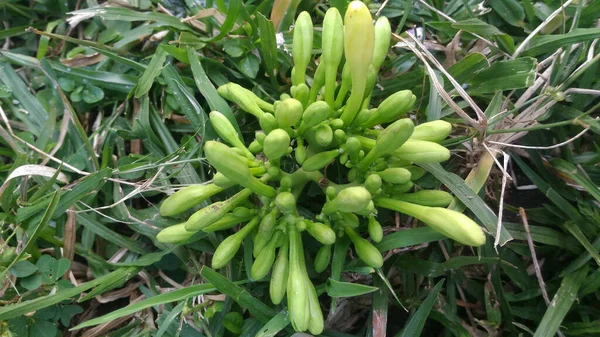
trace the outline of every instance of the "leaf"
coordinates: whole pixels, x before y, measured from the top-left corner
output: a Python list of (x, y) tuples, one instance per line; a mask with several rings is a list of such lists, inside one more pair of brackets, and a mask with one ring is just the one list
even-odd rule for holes
[(525, 18), (525, 13), (524, 9), (521, 5), (517, 0), (490, 0), (488, 3), (494, 10), (497, 14), (510, 24), (518, 27), (522, 26)]
[(244, 322), (243, 318), (241, 314), (237, 312), (228, 312), (224, 317), (222, 323), (225, 327), (228, 330), (234, 333), (235, 334), (240, 334), (242, 331), (242, 327), (244, 323)]
[(71, 319), (76, 315), (81, 313), (84, 311), (82, 307), (77, 305), (65, 305), (60, 308), (60, 320), (63, 326), (67, 327), (70, 326)]
[(85, 86), (81, 94), (83, 99), (86, 103), (91, 104), (101, 101), (104, 97), (104, 91), (100, 88), (96, 86), (90, 85), (86, 85), (88, 86)]
[[(466, 56), (454, 64), (448, 69), (448, 73), (459, 83), (461, 84), (466, 82), (475, 76), (476, 72), (485, 69), (489, 67), (489, 62), (483, 54), (479, 53), (473, 53)], [(451, 83), (447, 83), (445, 88), (449, 89), (452, 85)]]
[(535, 332), (534, 337), (542, 337), (553, 336), (555, 335), (574, 302), (577, 298), (577, 294), (579, 289), (585, 280), (588, 272), (588, 268), (584, 267), (570, 274), (563, 278), (559, 289), (553, 298)]
[(239, 13), (242, 6), (242, 0), (230, 0), (228, 3), (228, 9), (226, 14), (226, 18), (221, 27), (218, 35), (211, 39), (211, 43), (219, 40), (226, 36), (230, 32), (234, 26), (238, 18)]
[(454, 257), (442, 263), (438, 263), (425, 260), (418, 259), (410, 255), (403, 255), (398, 260), (397, 264), (401, 269), (411, 271), (429, 277), (438, 277), (443, 275), (448, 272), (470, 265), (485, 264), (492, 264), (500, 262), (499, 258), (493, 257), (463, 256)]
[[(292, 23), (296, 13), (297, 8), (301, 1), (299, 0), (275, 0), (273, 6), (270, 17), (271, 22), (272, 21), (276, 31), (277, 32), (287, 31)], [(343, 18), (345, 9), (345, 5), (343, 11), (339, 10)]]
[(141, 12), (122, 7), (108, 7), (104, 6), (100, 7), (88, 8), (67, 13), (73, 16), (67, 19), (67, 21), (72, 22), (76, 22), (81, 18), (88, 19), (94, 16), (98, 16), (106, 20), (126, 21), (130, 22), (141, 21), (152, 21), (156, 22), (160, 25), (174, 28), (178, 30), (189, 31), (193, 31), (192, 27), (180, 21), (177, 17), (164, 14), (155, 11)]
[(267, 323), (263, 326), (255, 336), (256, 337), (273, 337), (282, 330), (288, 326), (290, 322), (289, 317), (288, 311), (284, 309), (276, 315)]
[(60, 276), (57, 277), (56, 273), (57, 269), (57, 262), (54, 258), (49, 255), (42, 255), (38, 260), (36, 264), (38, 268), (44, 284), (53, 284)]
[(184, 84), (181, 78), (173, 66), (170, 64), (163, 68), (162, 73), (167, 82), (168, 86), (172, 91), (180, 105), (181, 110), (191, 123), (195, 130), (201, 137), (205, 138), (205, 124), (207, 120), (204, 110), (196, 100), (193, 94)]
[(162, 47), (160, 44), (156, 49), (156, 51), (146, 69), (140, 78), (139, 78), (137, 87), (135, 93), (135, 97), (138, 98), (142, 96), (148, 92), (151, 88), (155, 80), (160, 74), (164, 63), (168, 54)]
[(428, 316), (435, 303), (437, 297), (443, 285), (445, 280), (443, 279), (439, 281), (429, 293), (427, 297), (419, 307), (415, 314), (411, 317), (399, 336), (400, 337), (405, 337), (420, 336)]
[(29, 336), (50, 337), (55, 337), (58, 331), (56, 324), (48, 321), (42, 320), (36, 320), (35, 323), (29, 326)]
[(452, 27), (466, 31), (470, 33), (481, 35), (485, 37), (489, 37), (500, 32), (495, 26), (485, 23), (485, 22), (475, 18), (470, 18), (470, 19), (458, 21), (452, 24)]
[(76, 330), (91, 326), (102, 324), (145, 309), (163, 304), (181, 301), (185, 300), (189, 298), (215, 291), (216, 289), (212, 284), (198, 284), (195, 285), (147, 298), (141, 301), (133, 303), (123, 308), (115, 310), (105, 315), (82, 323), (70, 329), (72, 330)]
[(259, 68), (259, 61), (255, 54), (247, 54), (240, 62), (239, 66), (243, 74), (251, 78), (255, 78), (258, 72)]
[(195, 83), (202, 96), (205, 98), (211, 109), (218, 111), (225, 115), (232, 124), (238, 133), (241, 134), (237, 121), (231, 109), (227, 103), (218, 93), (216, 89), (207, 76), (195, 52), (192, 48), (188, 47), (186, 49)]
[(388, 251), (393, 249), (407, 247), (422, 244), (428, 242), (433, 242), (445, 239), (445, 236), (429, 227), (420, 227), (418, 228), (404, 229), (384, 236), (381, 242), (380, 242), (375, 245), (378, 250), (382, 252)]
[(37, 289), (41, 286), (42, 282), (42, 276), (38, 273), (25, 277), (21, 279), (20, 280), (20, 285), (26, 289), (31, 291)]
[(82, 284), (76, 287), (42, 296), (29, 300), (24, 301), (19, 303), (6, 305), (0, 308), (0, 320), (7, 320), (12, 318), (19, 317), (25, 314), (50, 306), (77, 295), (109, 280), (114, 279), (122, 279), (127, 275), (136, 274), (141, 269), (137, 268), (131, 267), (129, 268), (121, 268), (102, 276)]
[(349, 297), (358, 296), (376, 291), (379, 288), (370, 286), (354, 283), (337, 281), (329, 278), (327, 282), (326, 290), (328, 295), (331, 297)]
[(555, 158), (550, 161), (553, 168), (566, 175), (573, 180), (582, 187), (591, 195), (598, 201), (600, 202), (600, 191), (594, 182), (590, 178), (588, 174), (579, 166), (575, 166), (575, 165), (565, 160), (559, 158)]
[[(439, 180), (475, 214), (475, 215), (487, 229), (492, 236), (495, 236), (497, 227), (498, 219), (497, 217), (484, 202), (480, 197), (471, 190), (460, 177), (453, 173), (447, 172), (441, 165), (436, 163), (437, 164), (418, 164), (420, 166), (433, 175)], [(505, 228), (502, 228), (500, 234), (500, 239), (499, 241), (501, 246), (513, 239)]]
[(279, 63), (277, 51), (277, 44), (274, 26), (272, 21), (270, 21), (260, 13), (257, 13), (256, 18), (258, 22), (260, 39), (260, 46), (261, 56), (272, 83), (276, 87), (278, 86), (276, 80), (276, 72), (279, 67)]
[(276, 312), (266, 304), (254, 297), (247, 291), (229, 280), (217, 272), (205, 266), (201, 269), (201, 275), (214, 285), (221, 292), (229, 296), (241, 306), (245, 308), (261, 322), (266, 323), (272, 319), (276, 314)]
[(19, 278), (21, 278), (29, 276), (35, 273), (38, 269), (35, 265), (30, 262), (26, 260), (24, 260), (16, 263), (10, 268), (10, 272), (15, 276)]
[(536, 59), (527, 57), (513, 60), (501, 61), (494, 62), (489, 68), (483, 69), (477, 72), (475, 76), (468, 81), (469, 87), (469, 93), (474, 94), (493, 93), (498, 90), (504, 90), (524, 88), (534, 85), (537, 63)]
[(577, 28), (565, 34), (557, 34), (540, 36), (532, 40), (524, 51), (524, 55), (535, 56), (549, 52), (555, 51), (563, 46), (570, 45), (595, 39), (600, 38), (600, 28)]
[(567, 230), (575, 237), (586, 250), (595, 261), (600, 267), (600, 255), (597, 251), (595, 247), (591, 244), (585, 235), (580, 228), (576, 226), (576, 224), (571, 221), (567, 221), (564, 225)]

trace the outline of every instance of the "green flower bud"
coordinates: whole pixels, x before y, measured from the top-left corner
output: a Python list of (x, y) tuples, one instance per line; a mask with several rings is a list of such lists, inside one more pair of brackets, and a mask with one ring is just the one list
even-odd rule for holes
[(387, 158), (387, 165), (390, 167), (402, 167), (406, 168), (407, 167), (412, 166), (412, 162), (405, 159), (400, 158), (396, 157), (392, 155)]
[(278, 128), (278, 125), (274, 115), (268, 113), (264, 113), (264, 114), (260, 116), (259, 121), (261, 128), (264, 132), (264, 133), (268, 135), (271, 131)]
[(240, 157), (233, 152), (230, 148), (223, 144), (213, 141), (206, 141), (204, 148), (206, 157), (210, 164), (216, 168), (220, 172), (228, 178), (245, 187), (252, 189), (255, 193), (269, 197), (275, 197), (276, 193), (273, 188), (263, 183), (254, 177), (245, 163), (241, 161)]
[(310, 90), (306, 84), (302, 83), (298, 85), (297, 85), (292, 96), (296, 99), (301, 103), (303, 107), (306, 107), (308, 104), (310, 94)]
[(255, 138), (259, 143), (259, 144), (263, 145), (264, 143), (264, 139), (266, 138), (266, 134), (262, 131), (256, 131), (255, 134)]
[(314, 261), (314, 267), (316, 272), (320, 273), (324, 271), (327, 267), (329, 264), (331, 258), (332, 252), (332, 248), (331, 250), (332, 245), (324, 245), (318, 251)]
[(346, 140), (346, 135), (345, 131), (341, 129), (338, 129), (334, 131), (333, 136), (334, 141), (335, 139), (336, 144), (343, 144)]
[(255, 94), (237, 84), (231, 82), (226, 84), (219, 87), (218, 92), (221, 96), (235, 103), (242, 109), (258, 118), (265, 112), (257, 105), (257, 100), (260, 100)]
[(174, 225), (166, 228), (162, 230), (157, 234), (156, 238), (158, 242), (176, 244), (184, 241), (188, 239), (197, 232), (185, 230), (185, 223), (180, 224)]
[(315, 102), (320, 91), (325, 84), (325, 64), (321, 61), (317, 67), (315, 71), (313, 80), (312, 84), (310, 88), (309, 95), (308, 104), (311, 104)]
[(364, 185), (367, 190), (373, 195), (379, 193), (377, 192), (381, 189), (382, 183), (382, 179), (379, 175), (375, 174), (370, 174), (367, 178)]
[(263, 144), (262, 146), (257, 140), (253, 140), (248, 147), (248, 149), (251, 153), (256, 154), (262, 152), (263, 148)]
[(271, 301), (276, 305), (280, 304), (286, 292), (287, 285), (288, 281), (289, 267), (288, 255), (289, 249), (289, 244), (287, 239), (279, 250), (277, 258), (273, 266), (273, 270), (271, 276), (270, 286), (269, 290)]
[(345, 232), (353, 243), (358, 256), (364, 263), (373, 268), (381, 268), (383, 265), (383, 258), (380, 252), (368, 241), (362, 238), (355, 233), (354, 230), (349, 227), (345, 227)]
[(404, 168), (389, 168), (385, 170), (377, 173), (385, 182), (393, 184), (403, 184), (411, 180), (411, 172)]
[(304, 140), (301, 138), (297, 138), (297, 146), (295, 149), (295, 156), (296, 162), (300, 165), (302, 165), (306, 159), (307, 158), (307, 154), (306, 149), (304, 145)]
[(324, 328), (324, 321), (323, 317), (322, 312), (314, 286), (308, 277), (308, 275), (304, 271), (308, 292), (309, 311), (310, 318), (309, 316), (308, 330), (311, 334), (315, 336), (319, 335), (323, 332)]
[(335, 232), (328, 226), (322, 223), (309, 221), (304, 221), (307, 230), (311, 236), (324, 245), (331, 245), (335, 242), (336, 238)]
[(309, 13), (305, 11), (298, 15), (296, 22), (294, 26), (293, 37), (292, 56), (293, 58), (295, 71), (292, 78), (293, 85), (297, 85), (305, 83), (305, 75), (307, 67), (312, 58), (313, 36), (313, 24)]
[(341, 153), (339, 149), (321, 152), (312, 156), (305, 160), (303, 166), (302, 164), (302, 169), (307, 172), (317, 171), (323, 168), (333, 161), (334, 159), (338, 157)]
[(403, 145), (393, 152), (393, 155), (416, 163), (437, 163), (445, 161), (450, 158), (450, 151), (446, 148), (438, 144), (433, 142), (408, 139)]
[(374, 28), (371, 15), (366, 5), (360, 1), (352, 1), (347, 8), (344, 20), (344, 46), (346, 61), (350, 69), (352, 80), (352, 92), (341, 118), (346, 125), (350, 125), (361, 107), (366, 86), (368, 71), (372, 61), (373, 56), (374, 38)]
[(317, 144), (323, 147), (329, 146), (331, 143), (333, 139), (333, 131), (329, 125), (324, 123), (323, 123), (316, 127), (315, 132), (315, 137)]
[(274, 208), (262, 218), (259, 227), (258, 234), (264, 237), (264, 239), (269, 240), (272, 236), (275, 230), (277, 224), (277, 220), (280, 214), (278, 208)]
[(287, 215), (292, 215), (296, 213), (296, 198), (292, 193), (288, 192), (283, 192), (278, 194), (275, 200), (275, 204), (282, 214)]
[(389, 50), (391, 37), (391, 27), (387, 17), (382, 16), (377, 19), (375, 24), (374, 31), (375, 36), (374, 45), (373, 59), (372, 64), (376, 71), (378, 71), (385, 59)]
[(396, 184), (392, 186), (389, 190), (389, 194), (390, 193), (396, 196), (407, 192), (411, 190), (414, 186), (413, 182), (411, 181), (410, 181), (403, 184)]
[(245, 146), (240, 139), (234, 127), (228, 119), (224, 115), (217, 111), (212, 111), (209, 115), (210, 121), (218, 135), (224, 140), (228, 143), (239, 149), (249, 158), (254, 158), (254, 156)]
[(422, 221), (435, 230), (452, 239), (465, 245), (474, 246), (482, 246), (486, 241), (485, 235), (478, 224), (462, 213), (439, 207), (430, 207), (418, 205), (398, 200), (386, 198), (380, 198), (375, 200), (378, 206), (403, 213), (416, 218)]
[(351, 136), (353, 137), (348, 137), (346, 141), (346, 152), (348, 153), (350, 161), (354, 164), (358, 163), (359, 159), (359, 154), (362, 148), (361, 145), (360, 141), (358, 138)]
[(360, 124), (362, 127), (371, 128), (376, 125), (394, 121), (404, 116), (412, 107), (417, 97), (409, 90), (403, 90), (395, 93), (388, 97), (380, 104), (376, 110), (372, 110), (371, 116), (367, 121)]
[(343, 120), (337, 118), (330, 121), (330, 126), (334, 129), (339, 129), (343, 128)]
[(284, 127), (288, 127), (295, 126), (300, 120), (302, 116), (304, 110), (301, 102), (295, 99), (289, 99), (280, 103), (275, 111), (275, 117), (279, 126)]
[(397, 149), (408, 140), (414, 128), (414, 124), (410, 119), (406, 118), (397, 121), (388, 126), (379, 136), (370, 152), (361, 161), (359, 167), (361, 171), (366, 171), (371, 164), (378, 158), (386, 155)]
[(395, 199), (416, 204), (425, 206), (436, 207), (447, 207), (455, 198), (449, 193), (444, 191), (438, 190), (422, 190), (412, 193), (408, 193), (397, 196)]
[(326, 203), (322, 210), (324, 214), (329, 214), (337, 211), (347, 213), (358, 212), (368, 207), (369, 203), (371, 200), (371, 195), (368, 190), (361, 186), (355, 186), (346, 188), (339, 192), (336, 198)]
[(279, 236), (282, 234), (279, 230), (274, 236), (272, 240), (263, 248), (252, 265), (250, 277), (254, 280), (258, 280), (262, 279), (267, 275), (273, 264), (275, 259), (275, 254), (276, 246), (279, 240)]
[(352, 84), (352, 80), (351, 75), (350, 68), (347, 62), (343, 65), (342, 76), (342, 81), (336, 99), (334, 108), (337, 109), (341, 108), (343, 103), (350, 88)]
[(276, 161), (287, 153), (288, 148), (290, 144), (290, 138), (287, 132), (281, 129), (275, 129), (267, 135), (264, 141), (263, 151), (267, 157), (271, 161)]
[(452, 130), (452, 124), (442, 120), (437, 120), (435, 121), (427, 122), (419, 125), (415, 128), (413, 134), (411, 135), (411, 139), (435, 142), (439, 142), (447, 138)]
[(322, 46), (322, 62), (325, 66), (325, 100), (332, 109), (334, 106), (336, 81), (337, 71), (343, 55), (344, 49), (344, 30), (342, 18), (339, 12), (335, 7), (331, 7), (326, 13), (323, 23)]
[(225, 201), (217, 202), (205, 207), (191, 215), (185, 223), (186, 230), (191, 231), (197, 231), (205, 228), (214, 223), (231, 211), (241, 203), (247, 201), (253, 190), (248, 189), (244, 189)]
[(298, 130), (299, 134), (304, 134), (308, 129), (313, 127), (324, 121), (326, 119), (332, 114), (332, 109), (328, 106), (326, 102), (322, 101), (318, 101), (313, 103), (307, 107), (302, 116), (302, 122)]
[(290, 322), (296, 331), (305, 331), (308, 327), (310, 315), (307, 309), (308, 305), (308, 290), (301, 264), (304, 252), (302, 245), (302, 240), (300, 235), (293, 226), (288, 227), (289, 243), (289, 268), (287, 290), (287, 299)]
[(255, 218), (247, 224), (239, 231), (235, 234), (231, 235), (221, 242), (215, 251), (212, 261), (212, 265), (213, 269), (219, 269), (225, 266), (235, 255), (239, 249), (243, 240), (258, 224), (260, 218)]
[(194, 185), (188, 186), (178, 191), (167, 198), (163, 201), (160, 207), (160, 214), (163, 216), (172, 216), (178, 214), (203, 202), (214, 195), (223, 191), (225, 189), (214, 184), (202, 184), (200, 185)]
[[(241, 223), (246, 222), (250, 220), (255, 216), (256, 212), (254, 211), (246, 214), (240, 214), (238, 215), (233, 213), (229, 213), (225, 215), (221, 218), (216, 221), (212, 224), (202, 229), (203, 232), (210, 233), (228, 229), (232, 228)], [(239, 207), (234, 210), (234, 212), (239, 208)]]
[(383, 236), (383, 231), (382, 227), (378, 221), (376, 220), (375, 216), (371, 216), (369, 217), (368, 228), (368, 232), (371, 239), (375, 242), (379, 242), (382, 240)]

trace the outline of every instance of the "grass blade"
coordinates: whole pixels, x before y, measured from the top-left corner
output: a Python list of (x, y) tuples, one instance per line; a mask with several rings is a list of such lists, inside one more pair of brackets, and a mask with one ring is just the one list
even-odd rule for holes
[(566, 276), (562, 281), (559, 289), (552, 300), (550, 305), (546, 311), (533, 337), (541, 337), (554, 336), (558, 330), (569, 310), (577, 298), (577, 294), (579, 289), (585, 280), (588, 272), (588, 268), (584, 267), (571, 274)]
[(432, 308), (435, 303), (436, 298), (441, 289), (444, 282), (444, 278), (436, 284), (420, 307), (410, 319), (408, 323), (404, 329), (397, 337), (407, 337), (420, 336), (426, 320)]
[[(446, 186), (450, 189), (453, 194), (460, 199), (460, 201), (468, 207), (489, 231), (491, 235), (495, 236), (497, 227), (498, 219), (497, 217), (484, 202), (480, 197), (471, 190), (460, 177), (453, 173), (446, 171), (441, 165), (436, 163), (437, 164), (418, 164), (423, 168), (432, 174)], [(512, 239), (512, 237), (505, 228), (502, 228), (499, 241), (500, 247)]]
[(231, 297), (241, 306), (247, 309), (259, 320), (264, 323), (268, 323), (277, 313), (270, 307), (254, 297), (247, 291), (229, 280), (217, 272), (205, 266), (201, 269), (201, 275), (214, 285), (221, 292)]
[(215, 291), (216, 287), (209, 283), (205, 284), (199, 284), (180, 289), (154, 296), (132, 304), (120, 309), (113, 311), (109, 314), (86, 321), (70, 329), (72, 330), (76, 330), (91, 326), (102, 324), (133, 313), (158, 305), (186, 300), (191, 297), (197, 296)]

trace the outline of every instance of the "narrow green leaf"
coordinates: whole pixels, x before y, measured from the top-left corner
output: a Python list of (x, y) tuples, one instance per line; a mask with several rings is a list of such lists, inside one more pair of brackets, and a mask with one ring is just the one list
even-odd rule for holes
[[(448, 70), (449, 74), (459, 83), (464, 83), (471, 79), (477, 72), (489, 67), (489, 63), (485, 56), (480, 53), (473, 53), (466, 56), (451, 66)], [(449, 90), (452, 86), (452, 83), (447, 83), (445, 87)]]
[(474, 18), (458, 21), (452, 24), (452, 27), (476, 34), (481, 35), (488, 38), (495, 34), (500, 33), (500, 31), (494, 26), (484, 22), (484, 21)]
[(228, 8), (226, 18), (221, 27), (218, 35), (211, 39), (211, 43), (219, 40), (226, 36), (230, 32), (234, 26), (238, 18), (239, 13), (242, 6), (242, 0), (230, 0), (228, 3)]
[(22, 316), (22, 315), (42, 309), (78, 295), (102, 283), (112, 279), (121, 279), (125, 277), (129, 274), (137, 274), (140, 268), (134, 268), (132, 267), (119, 269), (73, 288), (54, 293), (29, 300), (14, 304), (7, 305), (0, 308), (0, 320), (6, 320)]
[(108, 7), (104, 6), (102, 7), (88, 8), (75, 11), (68, 13), (74, 16), (81, 15), (86, 16), (86, 17), (91, 15), (100, 17), (106, 20), (127, 21), (131, 22), (140, 21), (152, 21), (164, 26), (172, 27), (178, 30), (189, 31), (193, 31), (192, 27), (182, 22), (179, 18), (154, 11), (142, 12), (122, 7)]
[(227, 103), (218, 93), (214, 86), (210, 81), (203, 68), (193, 48), (187, 46), (186, 50), (189, 61), (196, 86), (209, 105), (212, 110), (218, 111), (225, 115), (235, 128), (240, 136), (241, 132), (239, 126), (231, 109)]
[(180, 289), (154, 296), (132, 304), (120, 309), (115, 310), (103, 316), (86, 321), (70, 329), (71, 330), (76, 330), (91, 326), (102, 324), (116, 319), (125, 316), (132, 314), (151, 307), (174, 302), (182, 301), (192, 297), (215, 291), (215, 287), (209, 283), (205, 284), (199, 284)]
[(172, 90), (180, 105), (181, 110), (191, 123), (194, 128), (199, 135), (204, 138), (205, 136), (205, 124), (207, 119), (204, 111), (193, 95), (185, 85), (173, 66), (169, 64), (163, 68), (162, 73), (167, 82), (168, 87)]
[[(448, 187), (455, 196), (471, 210), (493, 236), (495, 236), (497, 227), (498, 219), (496, 215), (491, 211), (480, 197), (471, 190), (460, 177), (453, 173), (447, 172), (441, 165), (436, 163), (437, 164), (418, 164), (423, 168), (432, 174), (447, 187)], [(500, 246), (513, 239), (505, 228), (502, 228), (500, 234)]]
[(379, 288), (370, 286), (354, 283), (337, 281), (330, 278), (327, 282), (326, 290), (328, 295), (331, 297), (349, 297), (358, 296), (376, 291)]
[(284, 309), (276, 315), (267, 323), (263, 326), (255, 336), (256, 337), (273, 337), (282, 330), (288, 326), (290, 322), (289, 315), (288, 311)]
[(438, 232), (428, 227), (420, 227), (418, 228), (404, 229), (384, 236), (381, 242), (375, 244), (376, 248), (382, 252), (388, 251), (393, 249), (407, 247), (422, 244), (428, 242), (433, 242), (447, 238)]
[(141, 243), (120, 234), (112, 230), (105, 225), (96, 221), (90, 216), (85, 213), (77, 213), (77, 222), (97, 235), (101, 238), (105, 240), (109, 243), (115, 244), (116, 246), (126, 248), (131, 251), (142, 254), (145, 253)]
[(439, 277), (450, 271), (459, 269), (468, 265), (487, 264), (492, 264), (500, 262), (499, 258), (493, 257), (464, 256), (454, 257), (443, 263), (439, 263), (418, 259), (410, 255), (404, 255), (398, 259), (397, 264), (402, 269), (412, 271), (419, 274), (430, 277)]
[(555, 335), (574, 302), (577, 298), (577, 294), (579, 289), (585, 280), (588, 272), (588, 268), (584, 267), (567, 276), (562, 280), (561, 285), (551, 302), (536, 330), (533, 337), (546, 337)]
[(510, 24), (518, 27), (522, 26), (525, 18), (525, 12), (522, 6), (519, 1), (515, 0), (491, 0), (487, 2), (494, 10), (497, 14)]
[(274, 310), (264, 303), (251, 295), (248, 291), (235, 284), (217, 272), (205, 266), (201, 269), (201, 275), (214, 285), (218, 290), (234, 299), (239, 305), (247, 309), (259, 320), (264, 323), (268, 323), (276, 314)]
[(564, 224), (564, 226), (581, 244), (600, 267), (600, 255), (597, 251), (592, 245), (587, 238), (580, 228), (572, 221), (569, 221)]
[(565, 34), (557, 34), (540, 36), (532, 40), (524, 51), (524, 55), (535, 56), (549, 52), (552, 52), (564, 46), (592, 40), (600, 37), (600, 28), (577, 28)]
[(279, 64), (275, 31), (272, 20), (270, 21), (260, 13), (257, 13), (256, 18), (258, 22), (260, 41), (261, 56), (270, 78), (272, 84), (276, 87), (278, 87), (276, 79), (276, 72), (279, 68)]
[(429, 314), (435, 303), (437, 296), (439, 293), (445, 280), (443, 279), (439, 281), (429, 293), (427, 297), (419, 307), (419, 308), (411, 318), (410, 318), (408, 323), (399, 335), (396, 336), (400, 337), (405, 337), (420, 336), (426, 320)]
[(535, 79), (537, 63), (536, 59), (527, 57), (513, 60), (501, 61), (494, 62), (490, 67), (477, 72), (475, 76), (468, 81), (469, 87), (468, 92), (474, 94), (493, 93), (499, 90), (504, 90), (524, 88), (533, 85)]
[(167, 56), (167, 52), (159, 45), (156, 49), (156, 51), (146, 69), (138, 81), (138, 85), (135, 92), (135, 97), (138, 98), (142, 96), (148, 92), (151, 88), (156, 78), (161, 74), (162, 68)]

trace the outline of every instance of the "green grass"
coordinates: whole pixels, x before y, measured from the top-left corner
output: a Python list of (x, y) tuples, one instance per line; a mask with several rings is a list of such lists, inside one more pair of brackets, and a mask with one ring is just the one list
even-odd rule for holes
[[(218, 95), (216, 88), (232, 80), (271, 103), (291, 86), (291, 18), (307, 10), (315, 22), (314, 55), (320, 54), (320, 26), (325, 12), (331, 5), (343, 12), (347, 1), (206, 1), (207, 10), (194, 1), (127, 1), (128, 6), (94, 7), (97, 1), (13, 1), (0, 1), (0, 157), (0, 331), (3, 336), (78, 336), (85, 332), (113, 336), (268, 336), (293, 334), (285, 306), (270, 303), (268, 282), (248, 280), (253, 251), (248, 241), (227, 267), (217, 271), (209, 268), (214, 250), (230, 231), (194, 235), (185, 244), (173, 245), (156, 242), (157, 232), (186, 218), (159, 216), (159, 203), (176, 189), (211, 180), (213, 171), (203, 158), (202, 143), (217, 137), (207, 115), (214, 109), (224, 114), (249, 142), (258, 126), (256, 120)], [(326, 316), (325, 336), (591, 336), (600, 334), (600, 266), (599, 120), (600, 1), (493, 0), (482, 4), (470, 0), (428, 1), (397, 1), (368, 3), (372, 13), (389, 17), (396, 42), (379, 73), (372, 100), (377, 103), (398, 90), (409, 89), (418, 97), (411, 115), (419, 123), (443, 118), (455, 125), (451, 138), (443, 143), (454, 153), (447, 163), (420, 165), (428, 172), (415, 183), (422, 189), (442, 188), (457, 196), (451, 208), (464, 211), (488, 232), (486, 245), (478, 249), (462, 246), (406, 217), (389, 212), (378, 217), (387, 235), (377, 247), (387, 259), (379, 271), (364, 266), (348, 249), (349, 241), (338, 240), (333, 249), (331, 271), (311, 276)], [(415, 40), (406, 32), (423, 28), (424, 35)], [(306, 244), (307, 258), (313, 258), (317, 246)], [(283, 45), (278, 45), (274, 34), (282, 30)], [(211, 201), (224, 200), (230, 192), (223, 192)], [(511, 160), (504, 173), (504, 154)]]

